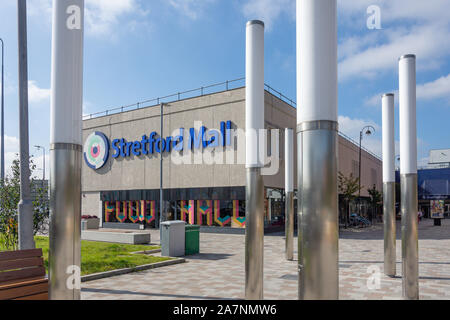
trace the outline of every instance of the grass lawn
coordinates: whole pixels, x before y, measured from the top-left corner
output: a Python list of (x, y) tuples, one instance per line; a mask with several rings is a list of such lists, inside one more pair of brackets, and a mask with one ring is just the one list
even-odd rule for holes
[[(133, 245), (119, 244), (99, 242), (89, 241), (81, 241), (81, 273), (84, 275), (113, 270), (132, 267), (168, 260), (171, 258), (163, 257), (156, 257), (148, 255), (138, 254), (131, 254), (131, 252), (159, 249), (159, 246)], [(48, 273), (48, 252), (49, 242), (48, 237), (35, 237), (36, 247), (38, 248), (42, 248), (45, 261), (45, 266)]]

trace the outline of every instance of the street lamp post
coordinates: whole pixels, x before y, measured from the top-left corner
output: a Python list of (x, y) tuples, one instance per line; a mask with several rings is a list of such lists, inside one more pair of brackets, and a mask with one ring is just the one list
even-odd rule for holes
[(30, 178), (29, 155), (29, 141), (28, 98), (27, 42), (27, 16), (26, 1), (17, 0), (18, 14), (18, 47), (19, 91), (19, 116), (20, 164), (20, 200), (18, 205), (19, 237), (19, 250), (34, 249), (35, 246), (33, 236), (33, 207), (30, 192)]
[(43, 152), (43, 174), (42, 183), (42, 187), (44, 187), (45, 179), (45, 155), (46, 157), (45, 147), (37, 145), (34, 147), (38, 150), (41, 150), (42, 148)]
[(359, 179), (358, 198), (359, 207), (358, 210), (360, 216), (361, 214), (361, 167), (362, 155), (361, 157), (362, 151), (362, 142), (363, 134), (370, 136), (371, 134), (375, 132), (375, 131), (374, 127), (369, 125), (370, 126), (366, 126), (360, 131), (359, 148), (359, 170), (358, 181)]
[(1, 147), (0, 154), (1, 152), (0, 167), (0, 178), (2, 182), (1, 181), (2, 185), (5, 177), (5, 163), (4, 142), (4, 41), (0, 37), (0, 41), (2, 46), (2, 58), (1, 63), (2, 61), (1, 74), (1, 138), (0, 138)]

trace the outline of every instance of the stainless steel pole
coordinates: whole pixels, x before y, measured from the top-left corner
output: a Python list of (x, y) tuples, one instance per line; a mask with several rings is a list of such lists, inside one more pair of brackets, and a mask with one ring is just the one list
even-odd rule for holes
[(20, 250), (32, 249), (35, 247), (33, 229), (33, 207), (30, 192), (30, 178), (29, 155), (29, 142), (28, 99), (27, 41), (27, 12), (25, 0), (18, 0), (18, 27), (19, 79), (19, 101), (20, 153), (20, 200), (18, 205), (19, 235), (19, 246)]
[(49, 265), (49, 278), (50, 282), (49, 295), (52, 300), (80, 300), (81, 220), (81, 184), (82, 138), (83, 64), (84, 6), (84, 0), (53, 0), (52, 46), (51, 109), (50, 162), (50, 230)]
[(263, 158), (259, 151), (260, 141), (264, 135), (260, 135), (260, 130), (264, 129), (264, 22), (257, 20), (252, 20), (247, 23), (246, 30), (246, 111), (245, 115), (246, 121), (246, 220), (245, 243), (245, 296), (247, 300), (259, 300), (263, 299), (263, 266), (264, 244), (264, 185), (261, 173), (261, 169), (264, 165)]
[(162, 148), (163, 144), (162, 140), (163, 138), (163, 109), (164, 105), (165, 104), (161, 103), (160, 108), (160, 130), (161, 144), (160, 149), (161, 147), (160, 160), (160, 201), (159, 220), (160, 236), (162, 235), (161, 232), (161, 224), (164, 220), (163, 213), (164, 208), (163, 201), (164, 201), (163, 196), (163, 152)]
[(400, 119), (400, 168), (401, 190), (402, 235), (402, 260), (403, 282), (403, 297), (407, 299), (419, 299), (419, 288), (418, 279), (419, 275), (418, 254), (418, 219), (417, 164), (416, 99), (416, 59), (415, 55), (410, 54), (399, 57), (399, 99), (400, 111), (399, 115)]
[(300, 197), (298, 212), (300, 224), (299, 237), (299, 299), (339, 299), (338, 268), (338, 194), (337, 186), (338, 134), (337, 111), (337, 17), (336, 0), (297, 0), (297, 104), (297, 136), (299, 148), (298, 153), (300, 168), (298, 168), (298, 182)]
[(286, 128), (285, 131), (285, 192), (286, 196), (285, 203), (285, 254), (287, 260), (293, 260), (294, 234), (294, 187), (293, 183), (294, 177), (294, 147), (293, 130)]
[(361, 171), (362, 153), (362, 144), (363, 130), (360, 131), (359, 148), (359, 164), (358, 183), (358, 213), (361, 217), (361, 176)]
[(1, 64), (2, 62), (1, 79), (1, 127), (0, 154), (1, 159), (0, 160), (0, 179), (2, 184), (3, 184), (5, 177), (5, 158), (4, 137), (4, 41), (0, 37), (0, 41), (2, 46), (2, 59)]
[(389, 93), (382, 96), (382, 129), (383, 133), (382, 140), (383, 162), (383, 212), (384, 234), (384, 273), (392, 278), (396, 273), (396, 228), (395, 205), (395, 152), (394, 99), (394, 94)]

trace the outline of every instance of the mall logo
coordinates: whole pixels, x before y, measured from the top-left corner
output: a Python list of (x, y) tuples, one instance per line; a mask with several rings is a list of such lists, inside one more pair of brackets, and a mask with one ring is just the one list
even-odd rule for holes
[(109, 152), (109, 142), (106, 136), (102, 133), (96, 131), (89, 135), (84, 145), (84, 158), (87, 165), (92, 169), (97, 170), (103, 167), (108, 160)]

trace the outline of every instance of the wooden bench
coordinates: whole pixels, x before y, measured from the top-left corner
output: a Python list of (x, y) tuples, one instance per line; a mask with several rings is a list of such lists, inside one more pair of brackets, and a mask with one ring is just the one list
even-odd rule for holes
[(48, 300), (48, 280), (44, 265), (42, 249), (34, 249), (32, 250), (27, 250), (4, 252), (0, 252), (0, 300)]

